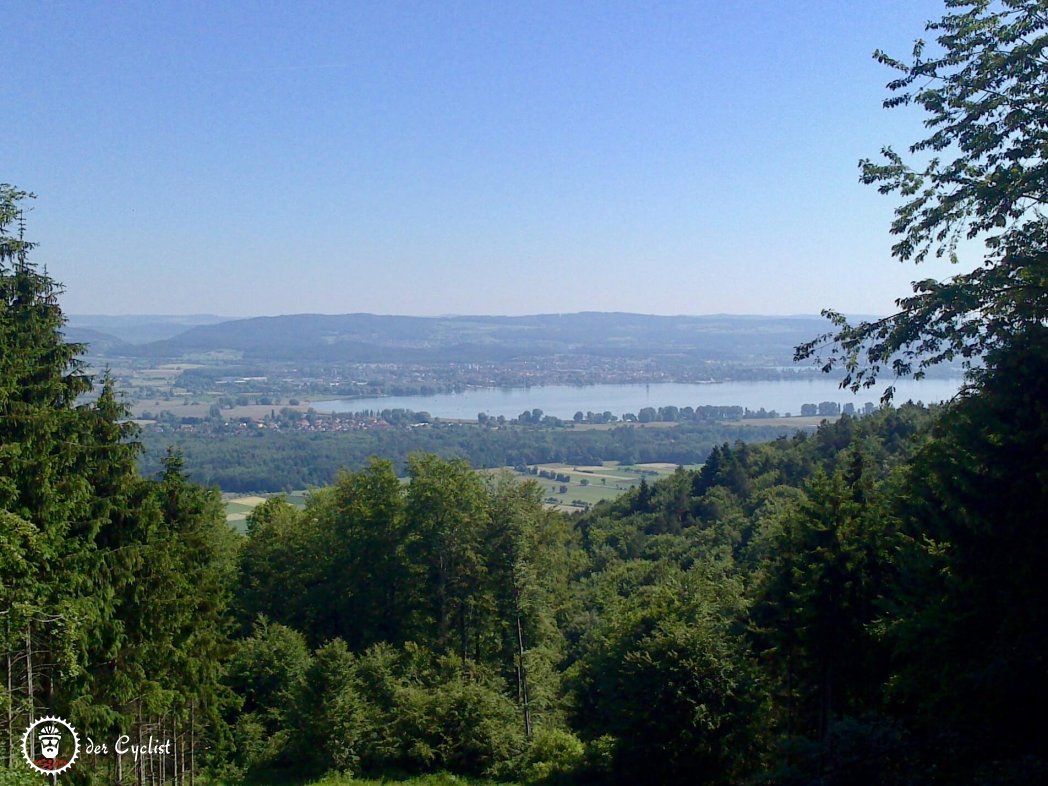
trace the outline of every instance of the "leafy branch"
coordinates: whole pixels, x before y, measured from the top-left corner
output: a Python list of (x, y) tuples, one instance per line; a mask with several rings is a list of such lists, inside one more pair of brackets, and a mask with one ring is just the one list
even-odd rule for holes
[(943, 52), (937, 57), (925, 58), (925, 41), (916, 41), (908, 64), (878, 50), (873, 58), (904, 75), (886, 85), (893, 94), (883, 102), (888, 109), (916, 104), (926, 112), (929, 135), (908, 146), (909, 154), (936, 153), (922, 168), (915, 167), (889, 146), (881, 149), (882, 161), (862, 160), (860, 182), (876, 186), (881, 194), (898, 193), (905, 201), (896, 209), (890, 232), (900, 238), (892, 247), (892, 256), (902, 261), (924, 262), (930, 254), (956, 262), (960, 240), (982, 238), (986, 249), (982, 268), (940, 282), (930, 279), (913, 283), (914, 296), (897, 300), (898, 312), (886, 318), (852, 325), (836, 310), (823, 312), (836, 328), (796, 348), (795, 360), (814, 359), (827, 372), (842, 366), (846, 373), (841, 385), (855, 389), (872, 386), (883, 371), (920, 378), (928, 367), (960, 357), (969, 370), (977, 359), (1003, 347), (1018, 332), (1048, 325), (1048, 299), (1045, 294), (1048, 221), (1041, 208), (1048, 203), (1048, 66), (1048, 2), (1041, 0), (946, 0), (947, 9), (959, 9), (926, 26)]

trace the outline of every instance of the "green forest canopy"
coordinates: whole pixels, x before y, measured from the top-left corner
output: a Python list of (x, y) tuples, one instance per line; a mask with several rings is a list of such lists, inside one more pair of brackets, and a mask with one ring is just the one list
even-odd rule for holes
[[(301, 512), (277, 497), (254, 510), (244, 537), (227, 528), (216, 493), (187, 481), (179, 455), (170, 454), (157, 478), (138, 474), (134, 433), (108, 379), (92, 404), (76, 403), (91, 384), (77, 360), (81, 347), (63, 342), (57, 284), (35, 267), (20, 228), (24, 192), (0, 187), (0, 640), (0, 717), (8, 743), (0, 780), (39, 784), (19, 763), (15, 741), (30, 718), (57, 713), (97, 738), (146, 732), (194, 746), (178, 766), (224, 781), (342, 772), (408, 774), (440, 770), (533, 783), (1027, 784), (1048, 777), (1042, 715), (1048, 700), (1044, 511), (1048, 505), (1048, 330), (1044, 313), (1045, 219), (1034, 207), (1043, 203), (1046, 3), (1014, 0), (997, 5), (953, 0), (935, 30), (945, 56), (902, 64), (898, 88), (930, 113), (932, 136), (913, 148), (958, 151), (959, 158), (913, 173), (895, 158), (865, 175), (908, 197), (895, 226), (903, 259), (948, 240), (956, 229), (991, 233), (986, 264), (969, 277), (921, 284), (895, 317), (872, 327), (840, 328), (833, 351), (859, 384), (873, 379), (886, 355), (911, 347), (983, 355), (984, 365), (958, 400), (938, 412), (909, 405), (760, 445), (721, 444), (702, 468), (638, 487), (571, 520), (543, 509), (534, 485), (499, 477), (484, 480), (462, 462), (422, 454), (409, 460), (409, 483), (401, 484), (388, 461), (378, 460), (315, 493)], [(76, 783), (112, 783), (120, 776), (115, 759), (86, 757), (71, 774)], [(123, 778), (155, 781), (162, 765), (152, 760)]]

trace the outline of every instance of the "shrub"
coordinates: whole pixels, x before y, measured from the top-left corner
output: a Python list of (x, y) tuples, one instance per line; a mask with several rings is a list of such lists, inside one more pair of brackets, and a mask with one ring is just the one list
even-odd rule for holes
[(521, 777), (526, 783), (547, 786), (556, 786), (573, 783), (576, 772), (584, 766), (586, 750), (582, 742), (571, 732), (556, 728), (538, 728), (535, 733), (522, 758)]

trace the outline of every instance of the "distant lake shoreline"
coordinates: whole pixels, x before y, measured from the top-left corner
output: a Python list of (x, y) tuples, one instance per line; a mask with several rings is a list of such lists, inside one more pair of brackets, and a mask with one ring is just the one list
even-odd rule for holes
[[(526, 410), (541, 409), (544, 414), (570, 420), (577, 411), (610, 412), (620, 417), (625, 413), (636, 413), (644, 407), (715, 405), (775, 410), (781, 415), (799, 415), (803, 404), (833, 401), (843, 405), (850, 402), (860, 409), (867, 401), (878, 405), (883, 391), (890, 383), (886, 381), (856, 394), (840, 389), (836, 380), (829, 378), (794, 380), (686, 383), (554, 385), (519, 388), (484, 388), (455, 393), (415, 396), (395, 396), (313, 401), (310, 406), (319, 412), (356, 412), (368, 410), (403, 409), (426, 412), (437, 418), (473, 420), (480, 413), (511, 418)], [(963, 382), (960, 378), (949, 379), (897, 380), (894, 402), (921, 401), (927, 404), (947, 400), (957, 393)]]

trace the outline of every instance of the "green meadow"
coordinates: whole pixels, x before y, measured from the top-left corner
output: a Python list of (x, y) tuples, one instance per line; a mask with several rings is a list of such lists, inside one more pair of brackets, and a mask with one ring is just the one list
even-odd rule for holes
[[(569, 480), (560, 481), (526, 473), (514, 473), (522, 478), (535, 480), (542, 488), (547, 507), (567, 512), (578, 511), (604, 500), (612, 499), (638, 485), (644, 478), (649, 483), (672, 474), (676, 469), (676, 465), (665, 463), (623, 465), (613, 461), (607, 461), (599, 466), (593, 465), (587, 466), (550, 463), (534, 465), (540, 470), (568, 476)], [(255, 495), (239, 496), (227, 495), (224, 499), (227, 521), (237, 529), (243, 531), (246, 526), (246, 519), (253, 509), (271, 495)], [(288, 502), (303, 509), (310, 491), (298, 490), (287, 495)], [(481, 470), (485, 475), (512, 469), (501, 468), (494, 470)], [(687, 465), (685, 469), (693, 469), (702, 465)]]

